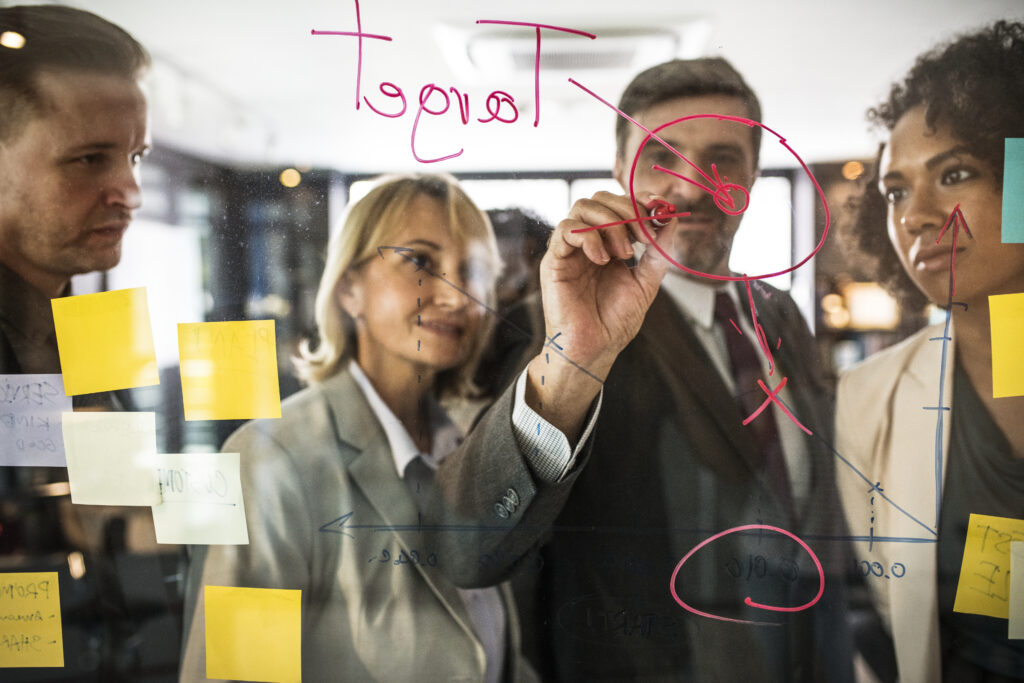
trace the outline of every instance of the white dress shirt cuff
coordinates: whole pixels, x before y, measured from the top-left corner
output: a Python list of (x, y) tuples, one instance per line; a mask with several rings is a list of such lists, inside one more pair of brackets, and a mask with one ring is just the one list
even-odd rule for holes
[(571, 449), (567, 436), (548, 422), (530, 407), (525, 400), (525, 391), (528, 369), (524, 369), (516, 381), (512, 416), (513, 430), (519, 448), (534, 474), (545, 483), (559, 483), (574, 468), (577, 458), (592, 432), (598, 416), (603, 396), (603, 388), (589, 409), (585, 428), (574, 448)]

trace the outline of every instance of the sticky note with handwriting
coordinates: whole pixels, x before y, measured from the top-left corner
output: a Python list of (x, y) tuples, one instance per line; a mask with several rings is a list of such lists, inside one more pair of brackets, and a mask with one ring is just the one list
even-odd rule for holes
[(982, 515), (971, 513), (962, 563), (954, 605), (954, 611), (963, 613), (976, 614), (1006, 619), (1009, 613), (1009, 598), (1011, 562), (1011, 542), (1024, 540), (1024, 520)]
[(52, 299), (54, 323), (66, 393), (70, 396), (160, 384), (145, 287)]
[(278, 380), (274, 320), (194, 323), (178, 324), (181, 375), (185, 420), (280, 418), (280, 396)]
[(1011, 558), (1008, 637), (1014, 639), (1024, 639), (1024, 541), (1011, 542)]
[(187, 454), (161, 454), (157, 456), (157, 473), (162, 502), (152, 508), (157, 542), (173, 544), (248, 544), (248, 539), (240, 478), (238, 453), (191, 453)]
[(0, 375), (0, 466), (48, 466), (61, 467), (66, 465), (61, 425), (61, 413), (72, 410), (72, 399), (65, 395), (61, 374), (16, 374), (12, 375)]
[(1004, 142), (1005, 146), (1002, 201), (1002, 217), (1001, 230), (1003, 243), (1024, 243), (1024, 138), (1005, 138)]
[(44, 572), (22, 573), (0, 573), (0, 667), (63, 667), (64, 663), (58, 577), (57, 572)]
[(993, 393), (996, 398), (1024, 395), (1024, 292), (989, 296), (991, 337)]
[(207, 674), (208, 678), (220, 678), (259, 681), (301, 681), (301, 590), (210, 586), (204, 588), (205, 610), (205, 635)]
[(69, 412), (62, 415), (62, 424), (72, 502), (80, 504), (156, 506), (161, 501), (156, 471), (156, 445), (155, 412)]

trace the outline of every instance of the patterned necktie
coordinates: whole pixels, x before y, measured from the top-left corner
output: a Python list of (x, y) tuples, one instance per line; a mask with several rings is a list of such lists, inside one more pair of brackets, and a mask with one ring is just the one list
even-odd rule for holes
[[(763, 380), (762, 369), (753, 341), (739, 330), (739, 314), (733, 301), (727, 292), (721, 291), (716, 294), (714, 315), (724, 334), (734, 381), (735, 397), (743, 420), (758, 410), (768, 395), (758, 386), (758, 380)], [(775, 419), (774, 406), (770, 405), (746, 426), (752, 430), (759, 449), (768, 484), (779, 499), (791, 520), (796, 519), (788, 472)]]

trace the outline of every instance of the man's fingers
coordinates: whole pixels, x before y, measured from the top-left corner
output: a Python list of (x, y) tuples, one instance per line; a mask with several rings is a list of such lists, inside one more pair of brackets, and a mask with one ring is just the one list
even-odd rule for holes
[(582, 251), (588, 259), (598, 265), (602, 265), (610, 260), (610, 256), (606, 250), (600, 235), (596, 234), (596, 231), (580, 231), (581, 225), (577, 220), (565, 219), (558, 225), (551, 238), (548, 251), (550, 255), (558, 259), (565, 259), (570, 257), (578, 251)]

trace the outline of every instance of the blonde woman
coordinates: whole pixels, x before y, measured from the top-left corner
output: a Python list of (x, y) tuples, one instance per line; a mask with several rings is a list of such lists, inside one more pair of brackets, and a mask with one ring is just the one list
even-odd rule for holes
[(351, 206), (341, 231), (332, 240), (315, 305), (319, 339), (302, 349), (297, 367), (310, 386), (284, 403), (281, 419), (248, 422), (225, 443), (224, 450), (240, 453), (250, 545), (201, 547), (191, 569), (182, 680), (200, 680), (205, 676), (203, 585), (300, 589), (302, 593), (302, 672), (304, 681), (531, 681), (534, 675), (519, 655), (516, 614), (506, 587), (466, 590), (458, 589), (442, 575), (443, 552), (418, 530), (433, 469), (462, 439), (439, 399), (469, 391), (476, 362), (487, 340), (487, 313), (481, 303), (492, 304), (500, 261), (490, 223), (452, 179), (438, 174), (385, 177), (365, 197)]

